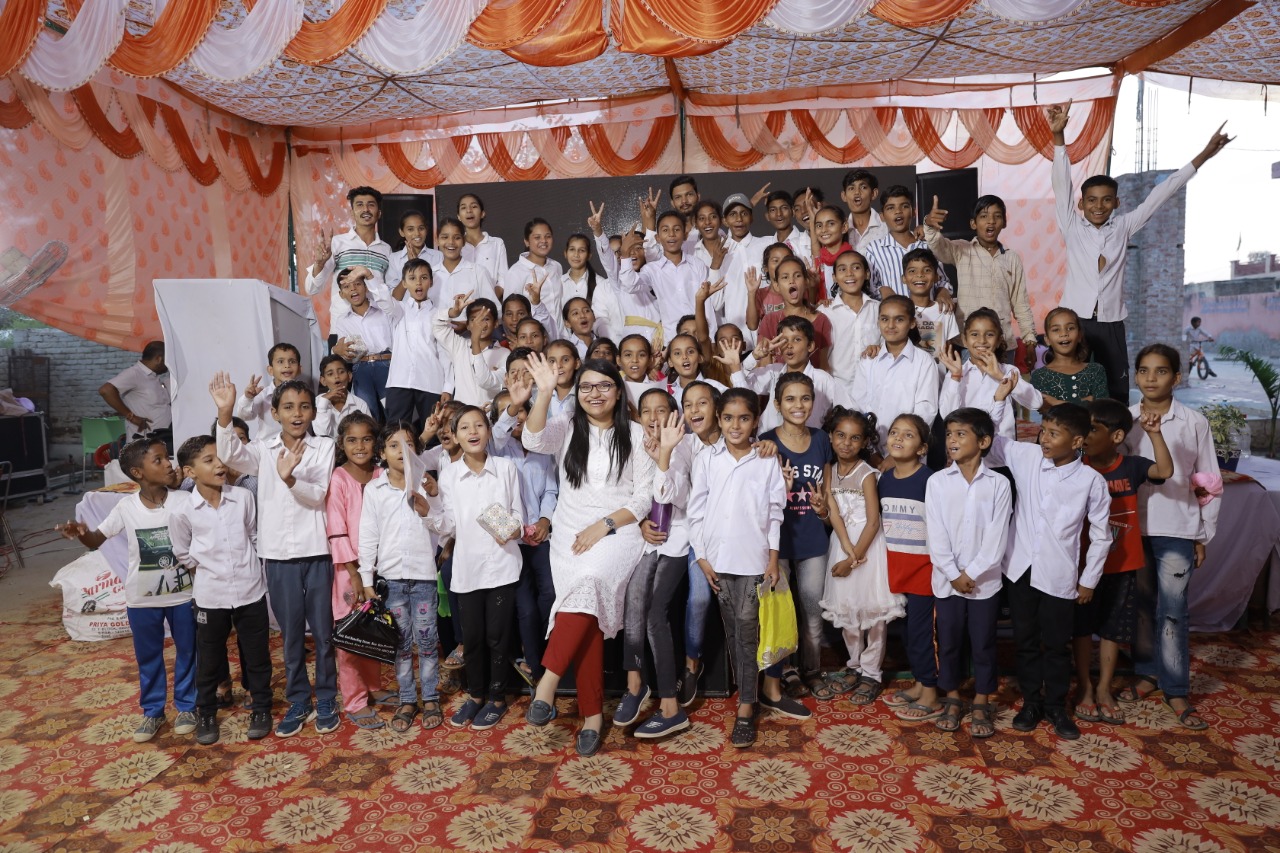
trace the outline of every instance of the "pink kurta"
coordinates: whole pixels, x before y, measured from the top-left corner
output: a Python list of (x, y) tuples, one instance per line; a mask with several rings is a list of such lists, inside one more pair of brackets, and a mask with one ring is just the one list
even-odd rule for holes
[[(326, 499), (326, 524), (331, 555), (334, 565), (334, 582), (332, 596), (332, 608), (335, 621), (349, 614), (354, 604), (354, 593), (349, 574), (341, 564), (358, 562), (358, 536), (364, 487), (339, 466), (333, 473)], [(345, 711), (350, 714), (361, 712), (370, 704), (370, 693), (381, 689), (380, 662), (338, 649), (337, 654), (338, 687)], [(375, 468), (374, 477), (381, 476), (383, 470)]]

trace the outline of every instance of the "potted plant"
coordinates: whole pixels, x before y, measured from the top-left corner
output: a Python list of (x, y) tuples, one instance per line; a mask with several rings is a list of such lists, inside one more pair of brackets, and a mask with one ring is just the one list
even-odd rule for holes
[(1236, 406), (1224, 403), (1202, 406), (1199, 411), (1206, 417), (1221, 469), (1235, 471), (1241, 454), (1238, 444), (1238, 437), (1242, 431), (1248, 431), (1246, 415)]
[(1271, 418), (1267, 435), (1268, 456), (1274, 458), (1276, 448), (1277, 420), (1280, 415), (1280, 371), (1270, 360), (1251, 352), (1224, 346), (1218, 351), (1225, 360), (1242, 362), (1251, 372), (1267, 398), (1271, 409)]

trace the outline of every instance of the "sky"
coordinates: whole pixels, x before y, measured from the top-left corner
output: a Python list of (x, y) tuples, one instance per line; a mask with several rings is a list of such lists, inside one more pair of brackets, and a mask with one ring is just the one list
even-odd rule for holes
[[(1193, 159), (1223, 120), (1227, 120), (1226, 133), (1237, 138), (1205, 166), (1188, 184), (1185, 243), (1187, 283), (1229, 278), (1231, 259), (1245, 259), (1251, 251), (1269, 251), (1280, 255), (1280, 179), (1271, 179), (1272, 164), (1280, 161), (1280, 102), (1266, 108), (1262, 100), (1250, 101), (1206, 97), (1181, 91), (1147, 84), (1147, 92), (1156, 92), (1156, 169), (1177, 169)], [(1134, 172), (1138, 80), (1130, 76), (1123, 81), (1115, 118), (1111, 175)]]

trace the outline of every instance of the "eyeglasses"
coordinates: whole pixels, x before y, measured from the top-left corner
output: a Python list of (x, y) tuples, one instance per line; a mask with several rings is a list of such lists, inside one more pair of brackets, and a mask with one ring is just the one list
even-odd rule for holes
[(598, 392), (603, 395), (611, 392), (617, 387), (615, 383), (611, 382), (600, 382), (598, 383), (580, 383), (577, 387), (577, 393), (580, 395), (590, 395), (594, 392)]

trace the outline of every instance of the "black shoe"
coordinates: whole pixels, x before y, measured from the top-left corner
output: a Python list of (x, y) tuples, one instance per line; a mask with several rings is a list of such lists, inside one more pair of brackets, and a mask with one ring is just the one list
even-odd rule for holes
[(700, 660), (696, 672), (686, 669), (681, 677), (677, 686), (677, 702), (681, 708), (689, 707), (696, 699), (699, 680), (705, 668)]
[(1023, 707), (1014, 718), (1012, 722), (1013, 728), (1019, 731), (1026, 732), (1033, 731), (1044, 718), (1045, 714), (1042, 706), (1038, 703), (1024, 702)]
[(759, 703), (762, 708), (767, 709), (775, 713), (795, 719), (808, 719), (811, 715), (811, 711), (800, 701), (783, 695), (777, 700), (773, 700), (761, 694), (759, 698)]
[(1082, 736), (1079, 729), (1065, 708), (1050, 708), (1044, 714), (1059, 737), (1068, 740), (1075, 740)]
[(757, 740), (757, 729), (754, 717), (736, 717), (731, 736), (731, 745), (736, 748), (746, 748), (752, 746)]
[(535, 726), (541, 727), (546, 725), (556, 718), (557, 714), (554, 705), (538, 700), (534, 700), (527, 711), (526, 718), (527, 722)]
[(197, 715), (196, 740), (200, 745), (211, 745), (217, 743), (220, 738), (220, 727), (217, 721), (216, 712), (199, 711)]
[(270, 711), (266, 710), (252, 710), (247, 733), (248, 740), (259, 740), (264, 738), (271, 733), (273, 723)]
[(589, 756), (598, 752), (602, 744), (602, 737), (601, 732), (588, 729), (583, 729), (578, 734), (576, 738), (576, 750), (579, 755), (584, 756)]

